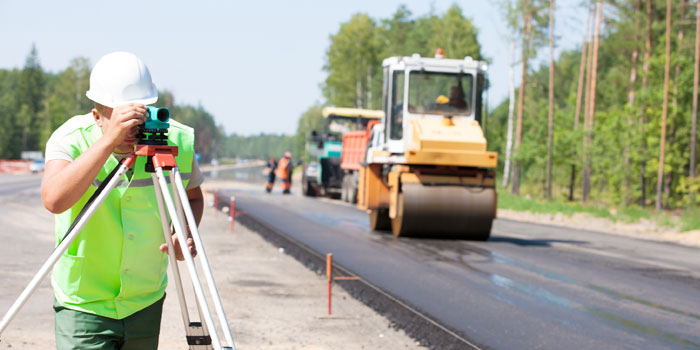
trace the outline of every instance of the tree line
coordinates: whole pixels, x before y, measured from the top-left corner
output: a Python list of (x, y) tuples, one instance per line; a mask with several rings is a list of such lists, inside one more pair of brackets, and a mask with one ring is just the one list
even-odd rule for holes
[[(66, 69), (55, 73), (45, 71), (41, 66), (37, 48), (33, 45), (22, 69), (0, 69), (0, 121), (3, 125), (0, 129), (0, 159), (19, 159), (22, 151), (43, 151), (46, 143), (52, 132), (72, 116), (89, 113), (94, 105), (84, 94), (88, 88), (91, 68), (89, 60), (83, 57), (74, 58)], [(260, 135), (244, 136), (233, 134), (225, 135), (222, 126), (217, 124), (214, 116), (203, 107), (176, 103), (173, 93), (165, 90), (159, 92), (158, 106), (170, 108), (173, 119), (195, 128), (195, 150), (201, 157), (201, 162), (208, 162), (212, 159), (219, 157), (264, 159), (269, 155), (279, 156), (294, 146), (293, 137), (280, 135)]]
[(227, 137), (222, 151), (220, 156), (231, 158), (239, 158), (260, 159), (265, 160), (271, 156), (279, 159), (288, 151), (292, 152), (296, 159), (295, 144), (295, 140), (294, 136), (288, 135), (259, 133), (261, 134), (245, 136), (233, 133)]
[(682, 0), (586, 1), (578, 20), (585, 29), (580, 48), (563, 52), (556, 60), (551, 55), (548, 63), (529, 69), (535, 53), (545, 46), (554, 47), (553, 29), (555, 0), (522, 0), (508, 4), (505, 12), (512, 32), (511, 41), (520, 43), (520, 69), (523, 83), (518, 88), (517, 108), (505, 101), (492, 112), (488, 121), (487, 136), (491, 148), (499, 152), (503, 166), (512, 169), (504, 174), (503, 184), (514, 193), (623, 206), (653, 206), (658, 209), (683, 207), (696, 204), (694, 195), (700, 187), (696, 178), (697, 49), (696, 18), (694, 14), (700, 4)]

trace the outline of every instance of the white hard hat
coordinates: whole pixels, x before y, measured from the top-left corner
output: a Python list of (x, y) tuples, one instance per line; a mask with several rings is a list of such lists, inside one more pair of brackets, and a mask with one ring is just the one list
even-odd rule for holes
[(113, 108), (130, 103), (135, 103), (148, 105), (157, 102), (158, 94), (155, 84), (153, 84), (149, 70), (139, 58), (129, 52), (114, 52), (104, 56), (94, 65), (90, 77), (90, 88), (85, 95), (91, 100), (102, 105)]

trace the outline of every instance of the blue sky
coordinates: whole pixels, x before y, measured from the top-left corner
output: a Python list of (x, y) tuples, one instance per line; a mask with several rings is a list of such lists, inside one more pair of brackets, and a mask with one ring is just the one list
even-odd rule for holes
[[(223, 125), (226, 133), (234, 132), (247, 135), (265, 132), (292, 134), (296, 131), (298, 117), (312, 104), (323, 101), (320, 86), (326, 75), (322, 68), (329, 39), (353, 13), (364, 12), (376, 19), (389, 17), (400, 4), (406, 4), (416, 17), (433, 11), (441, 15), (452, 3), (457, 3), (478, 28), (482, 52), (493, 61), (489, 69), (491, 84), (489, 102), (492, 107), (507, 97), (509, 48), (508, 33), (496, 1), (375, 1), (366, 0), (344, 1), (213, 1), (205, 0), (193, 2), (176, 0), (166, 1), (0, 1), (0, 68), (22, 67), (32, 44), (36, 44), (43, 69), (54, 72), (65, 69), (72, 58), (79, 56), (88, 57), (93, 65), (104, 54), (120, 50), (133, 52), (147, 64), (158, 88), (174, 92), (177, 103), (200, 104), (215, 116), (217, 123)], [(557, 50), (574, 48), (581, 43), (585, 15), (572, 0), (558, 2), (558, 21), (555, 33), (560, 39)]]

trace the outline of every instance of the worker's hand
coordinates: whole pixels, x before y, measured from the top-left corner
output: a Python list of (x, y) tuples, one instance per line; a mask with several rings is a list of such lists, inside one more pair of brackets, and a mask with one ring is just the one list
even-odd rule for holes
[(106, 124), (103, 130), (105, 132), (104, 136), (113, 147), (128, 146), (136, 143), (136, 134), (138, 131), (138, 125), (145, 123), (147, 116), (147, 110), (145, 105), (139, 104), (129, 104), (114, 108), (109, 116), (104, 116), (102, 123)]
[[(176, 255), (176, 259), (179, 261), (183, 261), (184, 257), (182, 253), (177, 235), (173, 233), (172, 238), (173, 245)], [(191, 256), (194, 258), (197, 254), (192, 237), (188, 237), (187, 242)], [(163, 243), (160, 247), (160, 251), (168, 253), (167, 243)]]

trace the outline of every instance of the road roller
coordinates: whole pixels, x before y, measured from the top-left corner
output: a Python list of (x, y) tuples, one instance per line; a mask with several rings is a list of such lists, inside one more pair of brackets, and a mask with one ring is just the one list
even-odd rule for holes
[(487, 151), (487, 143), (481, 127), (483, 93), (486, 87), (487, 63), (467, 57), (463, 60), (414, 56), (392, 57), (383, 60), (383, 106), (384, 114), (381, 125), (377, 125), (368, 142), (366, 156), (359, 171), (358, 208), (368, 212), (371, 230), (391, 230), (397, 237), (414, 236), (476, 240), (488, 240), (493, 220), (496, 216), (497, 196), (495, 189), (495, 169), (497, 165), (497, 153)]

